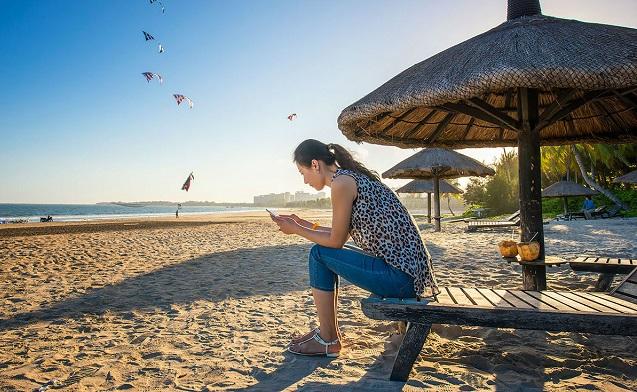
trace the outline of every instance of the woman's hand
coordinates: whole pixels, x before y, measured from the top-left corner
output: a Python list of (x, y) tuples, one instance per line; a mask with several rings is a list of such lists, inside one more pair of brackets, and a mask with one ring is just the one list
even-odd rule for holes
[(300, 226), (292, 217), (288, 216), (280, 216), (276, 217), (272, 217), (272, 219), (279, 227), (280, 231), (286, 234), (296, 234)]
[(291, 219), (299, 225), (303, 227), (308, 227), (306, 228), (312, 227), (312, 223), (308, 221), (301, 218), (294, 214), (289, 214), (291, 215), (278, 215), (281, 217), (285, 218), (289, 218)]

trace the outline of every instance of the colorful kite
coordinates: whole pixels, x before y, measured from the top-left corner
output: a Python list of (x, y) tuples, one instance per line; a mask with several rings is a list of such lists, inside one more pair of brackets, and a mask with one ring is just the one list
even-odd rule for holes
[(163, 79), (162, 76), (156, 73), (150, 72), (143, 72), (142, 75), (144, 75), (147, 81), (148, 82), (149, 82), (156, 77), (159, 81), (161, 85), (163, 83)]
[(190, 98), (180, 94), (173, 94), (173, 96), (176, 100), (178, 106), (179, 105), (185, 100), (187, 101), (190, 109), (192, 109), (194, 105), (193, 101)]
[(290, 114), (288, 117), (287, 115), (287, 119), (290, 121), (293, 121), (297, 116), (297, 114), (295, 113)]
[(191, 185), (191, 181), (195, 180), (194, 179), (194, 176), (192, 172), (191, 172), (189, 176), (188, 176), (181, 189), (187, 191), (187, 193)]
[(144, 31), (143, 32), (144, 36), (146, 41), (153, 40), (155, 39), (152, 35)]

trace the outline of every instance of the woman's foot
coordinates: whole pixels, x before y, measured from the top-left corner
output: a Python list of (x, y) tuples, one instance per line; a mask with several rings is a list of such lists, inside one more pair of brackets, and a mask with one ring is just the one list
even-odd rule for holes
[(288, 347), (288, 351), (298, 355), (315, 356), (338, 357), (341, 349), (341, 345), (338, 338), (331, 341), (327, 341), (322, 338), (318, 332), (315, 332), (309, 339), (299, 343), (292, 344)]
[(306, 341), (312, 339), (315, 333), (320, 333), (319, 329), (318, 327), (302, 335), (293, 336), (289, 344), (290, 345), (298, 344)]
[[(310, 331), (306, 333), (306, 334), (293, 336), (291, 340), (290, 341), (289, 345), (298, 344), (308, 340), (312, 339), (315, 333), (320, 333), (320, 331), (318, 327)], [(339, 340), (343, 338), (342, 337), (339, 330), (338, 332), (337, 330), (337, 337)]]

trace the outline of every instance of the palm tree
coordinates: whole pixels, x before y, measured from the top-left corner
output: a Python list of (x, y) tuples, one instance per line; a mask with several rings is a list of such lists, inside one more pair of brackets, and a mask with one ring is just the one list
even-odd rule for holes
[[(573, 154), (581, 172), (582, 177), (587, 184), (593, 189), (601, 193), (616, 204), (618, 206), (625, 210), (628, 210), (628, 206), (624, 203), (611, 192), (600, 185), (587, 173), (581, 153), (578, 149), (577, 145), (572, 145), (571, 150)], [(606, 152), (604, 149), (600, 149), (602, 153), (599, 155), (605, 156)], [(592, 170), (593, 174), (595, 172)], [(592, 155), (591, 158), (592, 161)]]

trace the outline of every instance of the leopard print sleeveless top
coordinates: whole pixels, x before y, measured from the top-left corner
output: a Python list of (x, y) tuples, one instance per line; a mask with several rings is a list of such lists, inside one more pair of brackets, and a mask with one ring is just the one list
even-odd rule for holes
[(349, 234), (356, 245), (365, 251), (384, 259), (388, 264), (406, 273), (414, 278), (414, 288), (417, 295), (425, 297), (439, 293), (433, 273), (431, 257), (421, 238), (420, 233), (412, 217), (401, 203), (395, 193), (380, 181), (374, 181), (362, 174), (347, 169), (338, 169), (332, 179), (342, 175), (351, 176), (356, 182), (358, 195), (353, 204)]

